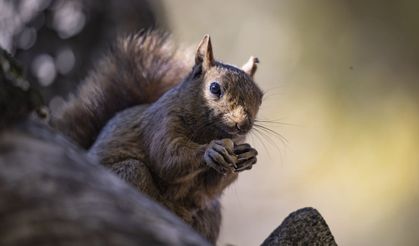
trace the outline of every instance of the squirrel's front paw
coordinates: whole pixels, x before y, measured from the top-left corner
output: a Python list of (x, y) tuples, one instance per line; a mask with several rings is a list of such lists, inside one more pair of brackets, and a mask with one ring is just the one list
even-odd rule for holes
[(258, 153), (257, 151), (248, 144), (242, 144), (234, 146), (234, 153), (237, 157), (237, 161), (235, 169), (235, 172), (240, 172), (242, 171), (251, 169), (253, 165), (257, 162), (257, 158), (256, 157)]
[(216, 170), (218, 173), (225, 174), (229, 171), (237, 170), (238, 167), (236, 165), (237, 161), (237, 157), (234, 151), (234, 142), (230, 139), (224, 139), (220, 140), (215, 140), (211, 141), (206, 150), (204, 155), (204, 159), (207, 165), (212, 168)]

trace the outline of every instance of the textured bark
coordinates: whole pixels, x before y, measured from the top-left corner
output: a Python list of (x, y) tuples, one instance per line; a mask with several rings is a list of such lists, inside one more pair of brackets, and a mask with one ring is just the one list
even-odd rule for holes
[(61, 137), (53, 133), (42, 125), (27, 121), (0, 133), (0, 245), (55, 245), (59, 244), (82, 245), (207, 245), (205, 241), (188, 226), (171, 213), (135, 190), (123, 181), (102, 167), (91, 162), (78, 150)]
[(268, 237), (262, 244), (262, 246), (272, 246), (299, 245), (337, 245), (331, 232), (326, 222), (317, 210), (313, 208), (303, 208), (291, 213)]

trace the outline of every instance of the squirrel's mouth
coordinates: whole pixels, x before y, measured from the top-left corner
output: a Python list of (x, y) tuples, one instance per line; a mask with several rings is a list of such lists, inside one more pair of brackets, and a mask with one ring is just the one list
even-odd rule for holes
[(217, 137), (227, 138), (231, 138), (239, 134), (239, 132), (238, 130), (227, 125), (218, 125), (217, 128), (218, 133), (219, 131), (219, 136)]
[(241, 129), (236, 126), (224, 126), (223, 129), (224, 132), (231, 136), (242, 135), (244, 135), (248, 133), (250, 131), (247, 129)]
[(252, 125), (246, 125), (246, 127), (241, 127), (237, 124), (236, 123), (232, 124), (227, 124), (223, 122), (218, 122), (216, 125), (217, 130), (221, 133), (223, 137), (230, 138), (236, 136), (242, 135), (242, 136), (247, 134), (250, 130), (252, 127)]

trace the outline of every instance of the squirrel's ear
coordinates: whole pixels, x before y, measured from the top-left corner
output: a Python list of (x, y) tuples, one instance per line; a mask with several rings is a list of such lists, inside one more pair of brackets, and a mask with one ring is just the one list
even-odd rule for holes
[(247, 62), (247, 63), (242, 66), (242, 70), (251, 77), (253, 78), (254, 75), (257, 69), (257, 64), (259, 63), (259, 59), (255, 57), (251, 56)]
[(198, 48), (195, 57), (195, 64), (202, 64), (204, 70), (208, 69), (216, 64), (215, 63), (215, 62), (213, 54), (211, 42), (210, 37), (207, 33), (201, 41), (198, 46)]

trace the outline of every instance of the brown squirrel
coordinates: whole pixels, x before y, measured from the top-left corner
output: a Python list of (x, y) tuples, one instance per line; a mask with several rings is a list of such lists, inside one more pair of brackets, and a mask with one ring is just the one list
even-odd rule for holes
[[(160, 33), (152, 32), (133, 36), (120, 42), (97, 70), (87, 80), (79, 90), (79, 95), (70, 102), (62, 117), (55, 121), (57, 126), (84, 147), (89, 147), (97, 131), (111, 115), (119, 111), (103, 128), (93, 145), (89, 150), (89, 155), (114, 171), (121, 177), (164, 205), (174, 212), (214, 244), (218, 237), (221, 221), (219, 198), (225, 188), (237, 178), (238, 172), (249, 169), (256, 163), (257, 151), (244, 141), (246, 135), (251, 129), (262, 100), (263, 93), (253, 81), (253, 76), (257, 68), (258, 59), (253, 57), (240, 69), (236, 67), (219, 62), (214, 59), (210, 38), (207, 34), (200, 43), (195, 55), (195, 63), (189, 73), (185, 76), (185, 61), (179, 65), (175, 62), (178, 53), (167, 48), (166, 37), (162, 37)], [(124, 63), (124, 71), (118, 71), (118, 62)], [(174, 81), (182, 76), (186, 77), (181, 83)], [(82, 129), (78, 126), (82, 122), (89, 127)], [(75, 129), (67, 128), (76, 121)], [(126, 109), (133, 104), (141, 104)], [(138, 69), (149, 69), (144, 71)]]
[[(20, 186), (16, 183), (21, 175), (15, 176), (20, 172), (16, 172), (19, 163), (28, 163), (23, 156), (30, 156), (31, 160), (35, 157), (41, 166), (51, 164), (55, 161), (61, 165), (53, 165), (48, 168), (36, 167), (36, 172), (31, 172), (31, 176), (39, 181), (39, 175), (49, 174), (53, 179), (48, 179), (49, 185), (57, 186), (68, 185), (69, 179), (62, 179), (64, 173), (68, 177), (73, 176), (69, 173), (76, 171), (83, 173), (87, 170), (81, 169), (60, 169), (63, 163), (73, 162), (73, 164), (83, 164), (83, 157), (79, 156), (74, 160), (74, 149), (67, 141), (50, 132), (31, 118), (28, 122), (26, 119), (33, 109), (37, 111), (42, 108), (42, 101), (40, 97), (21, 76), (21, 70), (10, 56), (0, 49), (0, 59), (3, 65), (0, 69), (0, 94), (4, 95), (0, 99), (0, 107), (3, 111), (0, 110), (0, 133), (3, 133), (2, 137), (3, 145), (6, 146), (0, 154), (0, 159), (2, 157), (12, 161), (13, 165), (3, 165), (2, 173), (4, 178), (15, 180), (12, 182), (5, 182), (13, 185), (12, 194), (19, 193), (19, 187), (27, 191), (29, 195), (19, 194), (20, 200), (30, 207), (37, 217), (41, 216), (44, 224), (51, 226), (57, 220), (47, 220), (52, 216), (56, 216), (58, 212), (64, 219), (59, 221), (60, 225), (67, 223), (74, 224), (74, 210), (67, 206), (71, 211), (56, 209), (55, 213), (47, 214), (37, 213), (36, 206), (36, 202), (30, 201), (33, 193), (27, 186), (27, 182), (28, 174), (21, 178), (23, 182)], [(262, 245), (336, 245), (334, 238), (327, 224), (318, 211), (312, 208), (304, 208), (292, 213), (283, 221), (281, 225), (272, 232)], [(163, 230), (152, 231), (151, 234), (132, 233), (133, 225), (136, 225), (146, 230), (150, 225), (157, 223), (159, 224), (168, 222), (173, 225), (173, 221), (168, 217), (162, 213), (163, 218), (170, 219), (163, 221), (161, 216), (152, 215), (146, 226), (141, 227), (143, 220), (139, 221), (137, 215), (145, 217), (143, 215), (126, 213), (126, 209), (136, 209), (131, 206), (120, 206), (120, 201), (114, 203), (110, 202), (105, 205), (109, 208), (114, 207), (120, 214), (112, 212), (113, 216), (109, 217), (109, 214), (101, 213), (99, 217), (107, 221), (101, 228), (110, 232), (106, 237), (101, 236), (97, 239), (100, 241), (112, 240), (113, 230), (120, 234), (126, 232), (124, 243), (129, 243), (130, 239), (135, 244), (141, 243), (167, 231)], [(63, 228), (65, 231), (56, 230), (60, 235), (52, 237), (50, 233), (40, 237), (38, 232), (39, 226), (30, 226), (34, 224), (30, 222), (30, 225), (25, 227), (27, 232), (25, 235), (15, 236), (12, 241), (7, 240), (9, 244), (30, 240), (36, 234), (37, 241), (51, 242), (51, 239), (55, 243), (60, 240), (77, 240), (78, 233), (75, 234), (73, 229), (70, 234), (66, 233), (67, 227)], [(110, 189), (114, 192), (108, 192), (107, 188), (101, 190), (106, 193), (101, 194), (99, 189), (91, 194), (96, 198), (104, 199), (103, 195), (118, 195), (119, 190), (119, 198), (125, 199), (125, 202), (138, 202), (141, 196), (136, 199), (125, 192), (121, 193), (120, 186), (116, 189)], [(115, 178), (111, 176), (103, 176), (103, 172), (98, 172), (100, 179), (87, 180), (83, 183), (77, 178), (77, 185), (86, 185), (87, 182), (97, 188), (103, 187), (102, 183), (111, 182)], [(198, 243), (203, 244), (198, 238), (191, 235), (182, 238), (170, 236), (168, 237), (159, 237), (158, 241), (164, 240), (168, 240), (174, 243), (184, 243), (194, 244)], [(64, 201), (56, 197), (52, 198), (49, 189), (45, 190), (41, 184), (30, 185), (32, 189), (38, 189), (36, 198), (40, 198), (38, 192), (47, 191), (45, 199), (53, 199), (53, 203), (61, 208)], [(87, 234), (91, 239), (95, 235), (95, 231), (88, 230), (84, 227), (80, 227), (77, 231), (84, 235), (79, 243), (89, 244), (85, 239)], [(5, 233), (10, 237), (10, 233), (21, 231), (21, 226), (25, 223), (23, 219), (20, 223), (13, 223)], [(155, 207), (150, 207), (146, 199), (141, 203), (139, 208), (145, 211), (149, 210), (156, 211), (161, 208)], [(47, 161), (42, 156), (47, 149), (48, 143), (54, 143), (55, 147), (49, 150), (54, 157), (48, 157)], [(58, 148), (70, 149), (72, 158), (68, 159), (65, 155), (70, 153), (56, 153)], [(3, 202), (3, 210), (13, 217), (8, 208), (11, 203)], [(59, 189), (55, 189), (58, 196), (68, 197), (71, 193), (64, 193)], [(89, 212), (89, 209), (96, 209), (94, 202), (89, 206), (84, 206), (84, 212)], [(25, 213), (30, 213), (30, 209), (24, 207), (13, 211), (20, 213), (25, 209)], [(178, 234), (187, 228), (178, 223), (180, 230), (176, 230)], [(71, 212), (70, 221), (64, 218), (67, 213)], [(10, 147), (10, 141), (14, 142), (19, 145)], [(42, 151), (37, 147), (37, 143), (42, 143)], [(80, 196), (80, 190), (78, 190), (76, 196), (83, 200)], [(88, 223), (92, 218), (88, 217), (84, 221)], [(78, 199), (63, 199), (74, 202)], [(91, 171), (104, 171), (100, 169), (91, 169)], [(114, 222), (116, 222), (113, 228), (108, 227)], [(31, 166), (19, 168), (25, 170)], [(44, 114), (40, 114), (40, 118), (44, 118)], [(93, 230), (100, 229), (96, 225)], [(119, 235), (117, 240), (121, 240), (121, 235)], [(1, 190), (8, 192), (6, 184), (6, 189)], [(10, 194), (5, 196), (10, 198)], [(98, 109), (98, 112), (104, 112)], [(83, 113), (87, 111), (79, 111)], [(87, 167), (91, 165), (83, 165)], [(88, 188), (84, 193), (92, 187)], [(144, 170), (148, 173), (147, 169)]]

